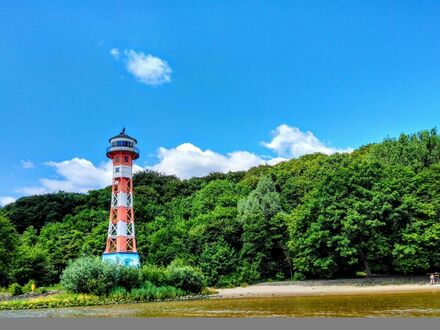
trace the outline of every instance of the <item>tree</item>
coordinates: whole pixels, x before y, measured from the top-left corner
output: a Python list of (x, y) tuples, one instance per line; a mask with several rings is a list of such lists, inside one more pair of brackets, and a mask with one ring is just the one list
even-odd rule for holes
[(36, 230), (32, 227), (29, 227), (21, 236), (19, 240), (19, 244), (12, 268), (11, 275), (15, 281), (22, 285), (26, 283), (30, 280), (34, 280), (41, 285), (52, 284), (56, 277), (56, 274), (47, 252), (37, 245), (38, 237)]
[(6, 286), (10, 281), (10, 269), (12, 265), (13, 258), (15, 257), (17, 247), (18, 237), (17, 233), (15, 229), (9, 220), (5, 216), (0, 215), (0, 274), (0, 286)]
[(238, 259), (235, 250), (222, 238), (214, 243), (206, 243), (200, 256), (199, 264), (201, 269), (207, 278), (208, 285), (217, 286), (223, 286), (231, 284), (230, 275), (234, 273), (238, 265)]
[(82, 206), (85, 202), (84, 195), (72, 193), (59, 192), (57, 193), (42, 195), (30, 196), (19, 198), (16, 202), (6, 205), (4, 208), (5, 213), (15, 227), (18, 232), (21, 233), (27, 228), (31, 226), (38, 230), (47, 223), (54, 222), (60, 222), (66, 215), (74, 213), (76, 208)]
[(414, 177), (411, 193), (408, 193), (404, 201), (408, 215), (406, 221), (400, 221), (395, 230), (400, 234), (394, 239), (393, 258), (393, 265), (397, 272), (407, 274), (425, 272), (429, 270), (435, 271), (440, 265), (440, 255), (436, 252), (440, 242), (440, 164), (438, 163), (423, 170)]
[(69, 260), (78, 258), (81, 249), (83, 244), (84, 234), (80, 231), (73, 227), (69, 227), (67, 223), (50, 223), (43, 227), (38, 238), (38, 243), (36, 247), (44, 251), (49, 261), (55, 272), (57, 278), (59, 277), (64, 269), (68, 264)]
[(278, 192), (276, 192), (274, 184), (271, 178), (267, 176), (261, 177), (255, 190), (250, 193), (247, 197), (240, 201), (238, 208), (238, 220), (243, 226), (242, 240), (243, 244), (240, 254), (240, 258), (246, 267), (245, 273), (250, 269), (255, 270), (258, 274), (249, 279), (249, 276), (245, 275), (245, 280), (255, 281), (259, 278), (267, 278), (282, 270), (277, 263), (280, 259), (285, 260), (285, 258), (277, 248), (278, 246), (276, 240), (283, 236), (279, 234), (285, 229), (285, 224), (274, 221), (275, 217), (281, 210), (281, 204)]
[(405, 225), (410, 217), (411, 207), (404, 201), (414, 188), (412, 183), (413, 171), (408, 167), (397, 165), (386, 165), (368, 159), (353, 157), (349, 155), (337, 155), (332, 157), (339, 162), (324, 175), (324, 179), (305, 199), (303, 204), (293, 212), (290, 227), (290, 240), (289, 245), (293, 258), (294, 267), (300, 272), (314, 276), (325, 277), (333, 277), (343, 273), (352, 274), (362, 266), (369, 277), (374, 271), (385, 272), (392, 271), (392, 244), (399, 236), (399, 229)]

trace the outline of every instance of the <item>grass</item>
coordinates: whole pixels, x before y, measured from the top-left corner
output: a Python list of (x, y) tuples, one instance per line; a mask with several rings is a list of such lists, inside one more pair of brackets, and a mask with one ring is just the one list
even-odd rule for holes
[(129, 291), (121, 287), (116, 287), (106, 296), (99, 296), (87, 294), (65, 293), (59, 293), (48, 296), (43, 296), (32, 298), (11, 300), (7, 301), (0, 301), (0, 310), (18, 310), (27, 309), (50, 308), (103, 305), (112, 304), (131, 303), (135, 303), (155, 301), (164, 301), (186, 299), (199, 299), (209, 297), (205, 294), (194, 296), (190, 296), (183, 290), (168, 286), (157, 287), (150, 283), (145, 283), (142, 287), (133, 289)]
[(103, 301), (100, 297), (96, 296), (80, 294), (62, 293), (55, 295), (32, 298), (25, 299), (21, 299), (5, 301), (0, 302), (0, 310), (10, 310), (27, 309), (50, 308), (62, 307), (81, 306), (101, 305)]

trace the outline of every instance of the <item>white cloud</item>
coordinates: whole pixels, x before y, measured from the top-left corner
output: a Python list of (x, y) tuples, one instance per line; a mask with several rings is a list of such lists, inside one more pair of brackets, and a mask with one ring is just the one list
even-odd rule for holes
[(116, 59), (119, 59), (120, 53), (119, 49), (117, 48), (113, 48), (110, 50), (110, 54)]
[(21, 161), (22, 168), (26, 169), (30, 169), (35, 167), (34, 163), (32, 161), (28, 160), (21, 160), (20, 163)]
[(272, 141), (262, 144), (276, 153), (279, 157), (265, 157), (246, 151), (235, 151), (225, 155), (209, 150), (203, 150), (196, 146), (190, 143), (185, 143), (180, 145), (175, 148), (159, 148), (157, 155), (159, 162), (148, 168), (167, 174), (174, 174), (181, 178), (189, 178), (195, 176), (203, 176), (213, 172), (222, 172), (246, 170), (251, 167), (263, 164), (271, 165), (307, 154), (321, 152), (319, 153), (330, 154), (337, 152), (349, 152), (353, 150), (349, 149), (338, 149), (326, 146), (310, 132), (303, 133), (299, 128), (293, 127), (284, 124), (277, 127), (273, 132), (273, 136)]
[[(203, 176), (213, 172), (223, 172), (247, 170), (252, 167), (264, 164), (273, 165), (293, 157), (298, 157), (305, 154), (320, 152), (326, 154), (331, 154), (335, 152), (350, 152), (352, 149), (338, 149), (326, 146), (310, 132), (304, 133), (298, 128), (280, 124), (273, 132), (272, 141), (262, 144), (276, 153), (277, 157), (259, 155), (248, 151), (234, 151), (226, 154), (222, 154), (208, 149), (204, 150), (190, 143), (185, 143), (173, 148), (159, 148), (157, 152), (158, 162), (146, 168), (167, 174), (173, 174), (183, 179)], [(112, 178), (112, 166), (111, 161), (96, 166), (88, 160), (80, 158), (58, 162), (49, 161), (45, 164), (54, 169), (55, 173), (59, 178), (55, 179), (43, 178), (39, 179), (40, 185), (22, 188), (16, 191), (26, 195), (42, 194), (60, 191), (84, 193), (92, 189), (98, 189), (110, 185)], [(142, 171), (142, 167), (134, 165), (133, 172)]]
[(167, 174), (174, 174), (181, 178), (189, 178), (194, 176), (198, 177), (206, 175), (212, 172), (223, 172), (245, 170), (251, 167), (265, 163), (265, 160), (253, 153), (245, 151), (236, 151), (223, 155), (210, 150), (203, 150), (190, 143), (185, 143), (173, 148), (168, 149), (161, 147), (158, 151), (159, 162), (149, 168), (156, 171)]
[(16, 199), (14, 197), (8, 196), (0, 196), (0, 207), (2, 207), (8, 204), (15, 202)]
[(171, 81), (171, 75), (172, 71), (170, 67), (167, 62), (157, 57), (150, 54), (146, 55), (142, 52), (137, 52), (133, 50), (125, 50), (124, 54), (126, 57), (127, 63), (126, 61), (127, 70), (133, 75), (141, 82), (148, 85), (160, 85)]
[(266, 160), (266, 164), (272, 166), (277, 164), (281, 162), (289, 160), (288, 158), (280, 157), (274, 157), (276, 158), (271, 158), (268, 160)]
[(56, 179), (40, 178), (40, 186), (26, 187), (19, 189), (18, 191), (27, 195), (34, 194), (41, 194), (54, 192), (62, 190), (68, 192), (87, 192), (88, 190), (101, 188), (107, 185), (111, 184), (111, 162), (103, 163), (98, 166), (94, 166), (93, 163), (88, 160), (79, 158), (73, 158), (73, 159), (60, 162), (56, 162), (50, 161), (45, 164), (55, 169), (56, 175), (60, 175), (61, 179)]
[(140, 82), (149, 85), (159, 85), (170, 82), (172, 70), (167, 62), (159, 57), (130, 49), (121, 51), (117, 48), (112, 48), (109, 53), (114, 59), (118, 60), (122, 58), (126, 65), (126, 69)]
[[(17, 190), (17, 191), (26, 195), (33, 195), (50, 193), (59, 191), (84, 193), (90, 190), (102, 188), (111, 184), (112, 180), (112, 165), (111, 161), (106, 162), (96, 166), (92, 162), (88, 160), (77, 157), (69, 160), (58, 162), (50, 161), (45, 164), (55, 169), (57, 175), (61, 177), (61, 179), (53, 179), (43, 178), (39, 179), (40, 185), (38, 186), (24, 187)], [(133, 168), (133, 172), (144, 170), (140, 166), (134, 165)]]
[(298, 128), (282, 124), (275, 129), (272, 133), (273, 137), (270, 142), (261, 142), (264, 146), (270, 149), (280, 156), (291, 158), (296, 158), (306, 154), (319, 153), (323, 153), (329, 155), (338, 152), (351, 152), (353, 149), (338, 149), (327, 146), (320, 141), (312, 132), (308, 131), (304, 133)]

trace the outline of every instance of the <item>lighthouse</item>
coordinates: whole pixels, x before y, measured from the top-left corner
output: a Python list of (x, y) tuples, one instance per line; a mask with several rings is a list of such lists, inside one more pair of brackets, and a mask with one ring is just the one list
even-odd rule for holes
[(133, 162), (139, 157), (139, 150), (136, 148), (137, 140), (127, 135), (124, 127), (120, 134), (109, 139), (110, 145), (106, 151), (106, 156), (112, 160), (112, 189), (109, 224), (107, 240), (105, 250), (102, 256), (103, 260), (112, 262), (127, 266), (140, 267), (140, 262), (136, 247), (136, 243), (134, 223), (133, 200), (132, 169)]

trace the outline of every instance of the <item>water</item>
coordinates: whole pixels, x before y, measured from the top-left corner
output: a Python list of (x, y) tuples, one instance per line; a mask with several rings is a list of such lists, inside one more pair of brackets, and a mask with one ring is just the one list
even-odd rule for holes
[(259, 298), (219, 299), (188, 301), (164, 302), (87, 307), (64, 308), (14, 311), (0, 311), (0, 317), (440, 317), (440, 291), (419, 293), (400, 293), (372, 294), (348, 296), (279, 297)]

